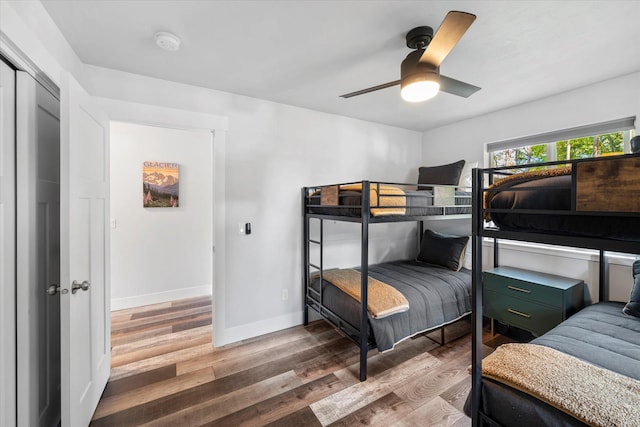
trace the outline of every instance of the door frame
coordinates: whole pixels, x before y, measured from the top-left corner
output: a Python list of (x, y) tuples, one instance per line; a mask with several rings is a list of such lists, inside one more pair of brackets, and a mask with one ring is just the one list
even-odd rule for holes
[(191, 131), (205, 131), (211, 133), (212, 148), (211, 153), (212, 175), (213, 183), (211, 196), (213, 203), (211, 223), (213, 224), (211, 240), (213, 245), (211, 262), (212, 292), (213, 346), (219, 346), (225, 343), (225, 302), (226, 264), (225, 254), (226, 242), (225, 170), (226, 160), (226, 135), (228, 128), (228, 117), (152, 105), (105, 98), (95, 97), (99, 105), (108, 115), (111, 121), (125, 122), (143, 125), (177, 129)]
[[(7, 144), (0, 144), (0, 159), (2, 171), (0, 175), (0, 191), (2, 195), (0, 202), (0, 253), (1, 257), (0, 262), (0, 325), (0, 375), (3, 379), (0, 385), (0, 425), (15, 425), (17, 418), (16, 404), (17, 381), (16, 372), (17, 362), (16, 358), (17, 340), (16, 333), (17, 249), (17, 224), (16, 213), (17, 209), (16, 164), (16, 123), (17, 112), (15, 108), (15, 96), (17, 85), (17, 74), (15, 68), (7, 62), (6, 67), (13, 71), (13, 93), (10, 100), (14, 104), (12, 120), (8, 120), (10, 125), (2, 128), (1, 131), (11, 135)], [(5, 66), (5, 61), (0, 57), (0, 65)]]

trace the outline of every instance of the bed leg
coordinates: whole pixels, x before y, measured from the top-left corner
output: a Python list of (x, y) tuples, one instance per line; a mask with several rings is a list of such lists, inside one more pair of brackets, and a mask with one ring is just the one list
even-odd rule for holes
[(309, 322), (309, 309), (307, 304), (305, 302), (304, 307), (303, 322), (304, 326), (308, 326)]
[(423, 333), (423, 336), (428, 339), (441, 346), (445, 345), (445, 326), (441, 326), (439, 329), (440, 333), (440, 339), (438, 340), (434, 338), (433, 338), (428, 334), (437, 331), (437, 329), (434, 329), (430, 331)]
[(366, 381), (367, 377), (367, 349), (360, 348), (360, 366), (359, 379), (361, 382)]

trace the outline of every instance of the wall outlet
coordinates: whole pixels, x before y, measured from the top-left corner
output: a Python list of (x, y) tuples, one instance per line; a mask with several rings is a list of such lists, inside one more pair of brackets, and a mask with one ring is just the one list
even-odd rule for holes
[(288, 300), (288, 289), (282, 289), (282, 300), (284, 301)]

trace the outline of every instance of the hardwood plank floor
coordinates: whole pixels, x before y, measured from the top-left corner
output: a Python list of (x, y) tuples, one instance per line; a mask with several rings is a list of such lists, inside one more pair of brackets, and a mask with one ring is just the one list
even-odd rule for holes
[[(374, 350), (369, 353), (369, 376), (366, 382), (358, 382), (358, 348), (322, 320), (218, 348), (211, 346), (211, 303), (209, 297), (183, 300), (112, 312), (112, 364), (111, 377), (93, 418), (91, 426), (348, 426), (361, 425), (386, 426), (470, 426), (470, 419), (461, 411), (471, 383), (467, 368), (470, 363), (471, 342), (469, 321), (464, 320), (445, 327), (446, 345), (440, 346), (422, 334), (400, 344), (392, 351), (381, 354)], [(440, 334), (437, 330), (430, 335), (437, 340)]]

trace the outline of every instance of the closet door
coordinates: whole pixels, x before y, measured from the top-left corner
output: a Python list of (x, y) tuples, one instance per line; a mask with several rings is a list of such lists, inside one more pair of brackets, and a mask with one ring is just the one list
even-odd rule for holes
[(60, 281), (60, 106), (58, 99), (46, 90), (27, 73), (17, 71), (17, 185), (20, 190), (17, 195), (17, 301), (18, 385), (18, 426), (57, 426), (60, 420), (60, 295), (57, 291)]
[(16, 285), (15, 268), (15, 234), (16, 230), (15, 215), (15, 99), (15, 71), (0, 59), (0, 426), (12, 426), (16, 424), (16, 382), (15, 295)]
[(94, 101), (69, 74), (65, 74), (62, 81), (61, 92), (61, 199), (60, 209), (61, 229), (61, 340), (61, 397), (62, 427), (88, 426), (110, 374), (110, 310), (109, 181), (109, 120)]

